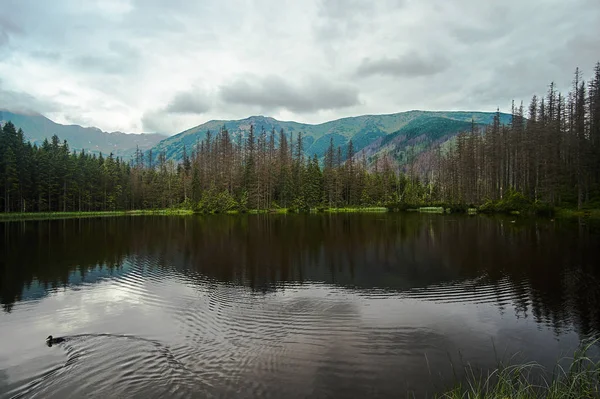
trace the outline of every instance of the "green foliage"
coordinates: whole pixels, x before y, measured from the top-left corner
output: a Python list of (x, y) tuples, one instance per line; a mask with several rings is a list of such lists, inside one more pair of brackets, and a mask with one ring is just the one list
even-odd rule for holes
[(225, 190), (220, 192), (217, 199), (219, 206), (218, 205), (219, 212), (226, 212), (240, 209), (239, 208), (239, 205), (235, 199), (228, 191)]
[(479, 374), (470, 365), (464, 368), (467, 381), (458, 385), (450, 391), (436, 396), (445, 399), (504, 399), (509, 398), (538, 399), (565, 399), (600, 398), (600, 362), (595, 361), (588, 357), (587, 353), (595, 342), (584, 344), (576, 351), (573, 358), (562, 359), (571, 365), (567, 368), (563, 368), (560, 361), (551, 373), (536, 363), (529, 363), (517, 365), (501, 365), (496, 369), (486, 375)]
[(450, 213), (454, 213), (465, 214), (469, 212), (469, 209), (474, 209), (467, 204), (463, 204), (457, 203), (459, 204), (454, 203), (456, 204), (444, 204), (440, 206), (442, 206)]
[(303, 196), (298, 196), (293, 199), (293, 200), (291, 205), (289, 209), (290, 212), (306, 212), (310, 210), (310, 208), (307, 204)]
[[(232, 211), (241, 211), (240, 206), (233, 196), (227, 190), (219, 191), (215, 187), (203, 192), (202, 197), (195, 210), (196, 212), (203, 213), (226, 213)], [(246, 209), (242, 210), (246, 212)]]
[(118, 210), (171, 208), (185, 200), (186, 196), (179, 196), (179, 181), (175, 176), (174, 164), (165, 161), (165, 157), (160, 157), (158, 168), (145, 168), (141, 157), (138, 153), (137, 162), (126, 163), (111, 154), (107, 157), (94, 155), (82, 152), (72, 152), (66, 141), (61, 142), (55, 134), (51, 140), (45, 140), (40, 147), (32, 146), (24, 140), (24, 132), (16, 130), (12, 123), (6, 123), (0, 132), (0, 205), (3, 212), (74, 212), (88, 212)]
[(179, 206), (179, 209), (194, 210), (195, 210), (196, 207), (192, 200), (190, 198), (186, 198)]
[(245, 190), (243, 190), (239, 199), (238, 204), (238, 210), (243, 213), (248, 211), (248, 192)]
[(523, 194), (510, 189), (506, 196), (497, 201), (488, 200), (478, 208), (478, 212), (485, 213), (524, 214), (551, 216), (554, 214), (554, 208), (547, 204), (540, 201), (531, 201)]

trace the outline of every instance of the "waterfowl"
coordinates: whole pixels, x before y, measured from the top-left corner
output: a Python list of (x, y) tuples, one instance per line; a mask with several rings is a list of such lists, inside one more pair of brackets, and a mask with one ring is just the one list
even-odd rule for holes
[(46, 339), (46, 344), (49, 346), (53, 346), (51, 345), (61, 343), (65, 341), (65, 338), (59, 337), (55, 338), (54, 339), (52, 335), (49, 335)]

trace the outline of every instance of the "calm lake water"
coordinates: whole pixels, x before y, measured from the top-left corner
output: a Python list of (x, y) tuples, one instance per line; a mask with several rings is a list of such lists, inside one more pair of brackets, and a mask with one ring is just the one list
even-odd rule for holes
[[(176, 397), (404, 397), (409, 393), (421, 398), (449, 387), (463, 376), (461, 370), (466, 363), (484, 371), (497, 365), (499, 360), (536, 361), (551, 368), (561, 356), (570, 355), (582, 339), (600, 336), (600, 230), (582, 223), (413, 214), (351, 214), (341, 215), (129, 217), (0, 223), (0, 397), (40, 398), (119, 397), (153, 398)], [(49, 335), (66, 337), (66, 342), (47, 348), (44, 340)]]

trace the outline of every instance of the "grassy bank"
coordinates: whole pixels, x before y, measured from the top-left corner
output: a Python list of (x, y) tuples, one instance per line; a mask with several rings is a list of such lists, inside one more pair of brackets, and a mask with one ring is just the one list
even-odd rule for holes
[(277, 208), (254, 210), (254, 209), (242, 211), (236, 210), (230, 210), (222, 212), (205, 212), (197, 211), (196, 214), (219, 214), (219, 213), (232, 215), (239, 214), (289, 214), (312, 213), (362, 213), (385, 212), (391, 211), (385, 207), (341, 207), (339, 208), (312, 208), (303, 210), (292, 208)]
[[(535, 399), (560, 399), (600, 398), (600, 361), (593, 360), (587, 355), (590, 349), (597, 341), (584, 345), (576, 351), (573, 357), (563, 359), (550, 371), (535, 363), (505, 366), (501, 365), (496, 369), (485, 375), (478, 374), (469, 366), (465, 367), (466, 381), (436, 397), (446, 399), (516, 399), (520, 398)], [(570, 364), (566, 368), (561, 365), (566, 363)]]
[(187, 209), (169, 209), (147, 210), (113, 211), (83, 212), (29, 212), (21, 213), (17, 212), (11, 213), (0, 213), (0, 221), (39, 220), (81, 218), (128, 216), (157, 215), (182, 215), (205, 214), (217, 214), (219, 213), (231, 215), (242, 214), (277, 214), (300, 213), (357, 213), (388, 212), (388, 209), (384, 207), (346, 207), (342, 208), (316, 208), (305, 211), (302, 211), (289, 208), (282, 208), (240, 211), (236, 210), (231, 210), (223, 212), (200, 212)]
[(487, 206), (474, 207), (465, 205), (449, 204), (436, 204), (424, 206), (414, 205), (408, 205), (384, 207), (350, 207), (328, 208), (313, 208), (309, 210), (301, 210), (290, 208), (279, 208), (241, 211), (237, 210), (230, 210), (222, 212), (201, 212), (188, 209), (168, 209), (146, 210), (116, 211), (81, 212), (52, 212), (0, 213), (0, 221), (37, 220), (102, 217), (127, 216), (158, 215), (227, 214), (231, 215), (242, 214), (277, 214), (300, 213), (374, 213), (397, 212), (413, 212), (439, 214), (463, 214), (474, 215), (479, 213), (491, 215), (498, 214), (505, 214), (527, 216), (547, 216), (559, 218), (586, 218), (600, 220), (600, 209), (575, 210), (571, 209), (553, 209), (549, 212), (545, 207), (543, 212), (538, 213), (530, 208), (518, 210), (511, 208), (502, 208), (498, 209)]
[(593, 204), (597, 207), (579, 209), (555, 207), (537, 201), (531, 202), (519, 193), (510, 193), (502, 199), (495, 201), (487, 201), (482, 204), (448, 203), (438, 202), (423, 204), (392, 204), (387, 207), (392, 211), (398, 212), (405, 211), (444, 214), (444, 213), (473, 215), (477, 214), (523, 216), (526, 217), (571, 218), (583, 218), (600, 220), (600, 211), (599, 204)]
[(358, 208), (346, 207), (341, 208), (325, 208), (323, 211), (327, 213), (375, 213), (388, 212), (388, 209), (385, 207), (362, 207)]
[(0, 213), (0, 221), (38, 220), (62, 219), (77, 218), (109, 217), (120, 216), (131, 216), (154, 215), (190, 215), (194, 213), (190, 210), (180, 209), (161, 209), (159, 210), (142, 210), (120, 211), (77, 212), (29, 212), (21, 213), (17, 212), (13, 213)]
[(395, 211), (405, 211), (425, 213), (448, 214), (459, 214), (474, 215), (478, 214), (493, 215), (506, 215), (528, 217), (547, 217), (545, 218), (575, 219), (579, 218), (596, 220), (600, 221), (600, 209), (581, 209), (583, 210), (561, 208), (543, 207), (538, 208), (534, 207), (515, 208), (492, 207), (489, 204), (480, 206), (452, 205), (415, 207), (399, 210), (395, 209)]
[(600, 219), (600, 209), (583, 209), (579, 210), (573, 209), (556, 209), (556, 217), (565, 218), (583, 218)]

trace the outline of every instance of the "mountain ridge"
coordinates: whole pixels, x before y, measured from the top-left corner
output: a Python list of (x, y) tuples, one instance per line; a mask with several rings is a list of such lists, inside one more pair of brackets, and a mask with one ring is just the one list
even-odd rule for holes
[(18, 128), (22, 129), (26, 138), (33, 143), (39, 145), (46, 139), (50, 139), (55, 133), (61, 140), (66, 140), (72, 150), (83, 150), (100, 153), (107, 155), (112, 153), (116, 156), (129, 157), (133, 155), (138, 146), (142, 151), (149, 149), (168, 136), (156, 133), (143, 133), (139, 134), (116, 131), (112, 132), (106, 132), (96, 127), (85, 127), (75, 124), (66, 125), (57, 123), (39, 113), (19, 111), (10, 111), (6, 109), (0, 109), (0, 124), (10, 121)]
[[(46, 139), (55, 134), (62, 140), (66, 140), (72, 150), (83, 150), (129, 158), (134, 155), (137, 148), (147, 153), (151, 150), (154, 155), (164, 151), (167, 158), (179, 161), (183, 156), (183, 149), (187, 148), (189, 153), (194, 150), (196, 144), (205, 138), (207, 132), (218, 133), (222, 128), (226, 128), (235, 140), (246, 137), (252, 125), (259, 135), (263, 129), (268, 132), (274, 129), (277, 133), (282, 129), (287, 134), (296, 137), (299, 133), (303, 134), (305, 155), (322, 158), (332, 139), (335, 146), (346, 147), (352, 139), (355, 151), (372, 158), (382, 154), (389, 154), (400, 164), (405, 163), (409, 157), (427, 151), (432, 145), (441, 144), (450, 140), (460, 132), (470, 129), (472, 119), (479, 128), (492, 122), (496, 112), (473, 111), (437, 111), (415, 110), (396, 113), (351, 116), (316, 124), (288, 121), (281, 121), (269, 116), (255, 115), (236, 120), (215, 119), (185, 130), (172, 136), (166, 136), (154, 133), (137, 134), (118, 132), (106, 132), (96, 127), (83, 127), (79, 125), (65, 125), (59, 124), (40, 114), (34, 113), (19, 113), (0, 109), (0, 123), (11, 120), (17, 128), (22, 128), (28, 140), (39, 145)], [(510, 123), (511, 114), (500, 113), (500, 122), (506, 124)]]
[[(346, 146), (352, 139), (356, 152), (369, 147), (369, 155), (376, 155), (380, 149), (371, 147), (380, 137), (383, 144), (390, 144), (382, 138), (389, 136), (401, 136), (404, 130), (421, 138), (420, 143), (416, 152), (421, 152), (434, 142), (446, 141), (460, 132), (469, 129), (472, 120), (479, 126), (489, 125), (497, 112), (469, 111), (434, 111), (412, 110), (398, 113), (362, 115), (342, 118), (317, 124), (313, 124), (290, 121), (280, 121), (269, 116), (256, 115), (236, 120), (211, 120), (164, 139), (152, 148), (153, 153), (165, 152), (168, 159), (181, 160), (184, 146), (191, 151), (197, 142), (204, 139), (208, 131), (215, 134), (224, 127), (235, 137), (245, 137), (252, 124), (259, 135), (263, 129), (268, 132), (274, 129), (278, 133), (282, 128), (287, 135), (303, 134), (306, 155), (322, 157), (332, 138), (335, 146)], [(391, 148), (387, 145), (387, 152), (396, 152), (396, 158), (406, 148), (402, 145)], [(510, 114), (500, 113), (501, 123), (509, 123), (511, 118)], [(398, 139), (394, 144), (400, 144)]]

